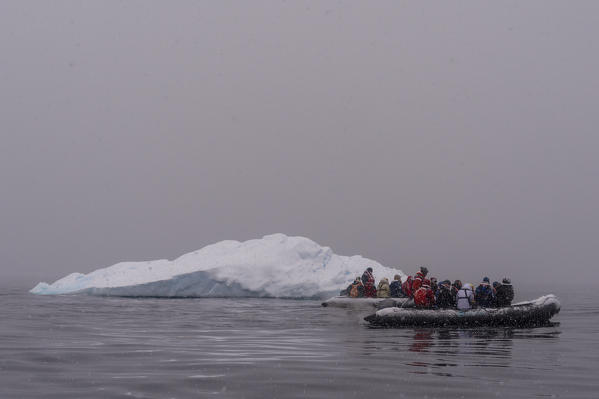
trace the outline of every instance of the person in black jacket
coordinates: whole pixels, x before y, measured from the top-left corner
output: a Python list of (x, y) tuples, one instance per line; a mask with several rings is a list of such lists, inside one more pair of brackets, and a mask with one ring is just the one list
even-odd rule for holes
[(497, 299), (496, 297), (497, 289), (500, 285), (501, 287), (501, 283), (494, 281), (492, 284), (493, 294), (493, 298), (492, 307), (498, 307), (497, 304)]
[(438, 281), (436, 277), (431, 277), (430, 280), (431, 286), (431, 290), (432, 290), (434, 295), (436, 296), (439, 288), (438, 283)]
[(454, 297), (457, 296), (458, 291), (462, 288), (462, 282), (459, 280), (455, 280), (453, 284), (451, 286), (451, 290), (452, 294)]
[(496, 296), (496, 306), (501, 307), (510, 306), (512, 301), (514, 298), (514, 292), (513, 287), (509, 278), (504, 278), (501, 284), (497, 289)]
[(450, 280), (445, 280), (440, 283), (437, 293), (437, 297), (436, 301), (437, 307), (442, 309), (451, 308), (455, 307), (455, 295), (452, 294), (451, 285)]

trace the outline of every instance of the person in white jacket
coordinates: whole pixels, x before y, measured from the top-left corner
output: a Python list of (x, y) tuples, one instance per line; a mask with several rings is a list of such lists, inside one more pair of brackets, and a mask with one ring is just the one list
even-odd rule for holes
[(472, 309), (475, 303), (474, 298), (474, 288), (472, 284), (466, 283), (457, 293), (456, 298), (457, 310), (465, 310)]

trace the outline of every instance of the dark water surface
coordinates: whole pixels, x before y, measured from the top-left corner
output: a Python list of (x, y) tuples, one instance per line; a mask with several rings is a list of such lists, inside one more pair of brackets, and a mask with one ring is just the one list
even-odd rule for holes
[[(0, 296), (0, 398), (229, 398), (342, 398), (379, 396), (436, 398), (521, 397), (599, 398), (599, 297), (594, 290), (555, 292), (562, 301), (562, 312), (554, 319), (559, 325), (534, 329), (372, 329), (356, 314), (346, 310), (320, 307), (320, 302), (267, 299), (141, 299), (80, 296), (36, 296), (21, 290), (10, 290)], [(543, 293), (530, 291), (530, 295), (519, 295), (519, 299), (531, 299)]]

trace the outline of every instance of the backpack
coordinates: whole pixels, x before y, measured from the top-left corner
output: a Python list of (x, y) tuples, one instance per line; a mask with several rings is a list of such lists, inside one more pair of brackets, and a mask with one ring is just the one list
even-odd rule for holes
[(355, 298), (359, 297), (359, 284), (353, 284), (351, 287), (350, 293), (350, 297), (354, 297)]

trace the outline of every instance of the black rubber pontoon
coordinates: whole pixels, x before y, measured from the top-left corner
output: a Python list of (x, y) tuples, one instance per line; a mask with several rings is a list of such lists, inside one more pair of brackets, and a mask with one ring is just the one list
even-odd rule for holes
[(409, 309), (393, 307), (386, 308), (364, 318), (370, 325), (388, 327), (467, 327), (500, 326), (522, 327), (546, 325), (553, 316), (560, 311), (560, 303), (555, 295), (547, 295), (528, 302), (522, 302), (508, 307), (498, 308), (483, 308), (461, 311), (450, 309), (431, 310), (427, 309)]

